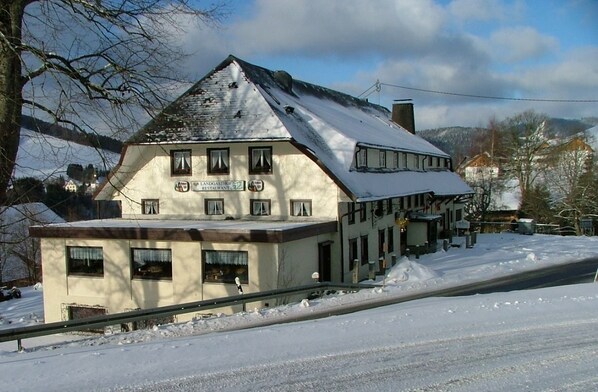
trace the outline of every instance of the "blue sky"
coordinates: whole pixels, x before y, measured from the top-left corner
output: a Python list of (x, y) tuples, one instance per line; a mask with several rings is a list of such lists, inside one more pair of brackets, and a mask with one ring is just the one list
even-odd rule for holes
[[(390, 108), (394, 99), (413, 99), (416, 111), (416, 125), (418, 129), (447, 126), (484, 126), (492, 118), (502, 119), (528, 109), (556, 117), (575, 118), (598, 116), (598, 0), (540, 0), (534, 1), (490, 0), (232, 0), (227, 2), (228, 16), (217, 26), (187, 26), (184, 47), (194, 53), (185, 66), (192, 78), (199, 79), (229, 54), (273, 70), (285, 70), (295, 78), (329, 87), (357, 96), (366, 91), (378, 80), (382, 83), (380, 91), (370, 91), (369, 100)], [(468, 95), (558, 100), (589, 100), (594, 102), (546, 102), (484, 99), (455, 95), (438, 94), (401, 88), (395, 86)], [(198, 4), (212, 4), (210, 0)]]

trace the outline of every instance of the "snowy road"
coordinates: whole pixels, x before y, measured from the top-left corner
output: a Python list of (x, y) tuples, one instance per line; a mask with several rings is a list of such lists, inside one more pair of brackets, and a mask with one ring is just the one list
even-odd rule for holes
[[(0, 380), (11, 385), (11, 390), (33, 390), (42, 385), (49, 391), (284, 391), (523, 391), (598, 391), (598, 284), (588, 283), (571, 286), (449, 298), (428, 298), (330, 318), (235, 331), (184, 336), (186, 328), (193, 329), (192, 324), (157, 329), (154, 333), (140, 332), (43, 347), (24, 353), (5, 351), (0, 356)], [(16, 379), (11, 374), (27, 374)], [(183, 335), (176, 338), (171, 331)]]
[(141, 386), (132, 390), (157, 391), (304, 391), (308, 390), (331, 391), (483, 391), (502, 391), (541, 390), (550, 385), (560, 387), (552, 390), (571, 391), (589, 391), (598, 388), (598, 374), (595, 360), (598, 356), (597, 324), (594, 320), (580, 323), (562, 323), (541, 326), (537, 328), (509, 329), (492, 333), (387, 345), (355, 350), (345, 350), (320, 356), (311, 356), (272, 363), (255, 364), (168, 381)]

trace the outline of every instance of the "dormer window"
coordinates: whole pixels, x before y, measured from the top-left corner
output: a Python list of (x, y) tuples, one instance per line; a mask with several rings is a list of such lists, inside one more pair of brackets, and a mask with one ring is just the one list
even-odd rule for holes
[(379, 167), (382, 168), (386, 168), (386, 152), (387, 151), (381, 150), (379, 152)]
[(356, 153), (356, 166), (358, 169), (363, 168), (367, 168), (367, 149), (365, 148), (359, 148)]
[(395, 169), (399, 168), (399, 152), (395, 151), (394, 153), (393, 151), (393, 168)]
[(171, 150), (171, 175), (191, 175), (192, 170), (191, 167), (192, 162), (191, 159), (191, 150)]

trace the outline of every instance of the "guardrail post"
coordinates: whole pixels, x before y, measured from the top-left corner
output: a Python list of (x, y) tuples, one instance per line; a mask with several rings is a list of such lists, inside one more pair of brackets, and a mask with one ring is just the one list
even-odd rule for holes
[(594, 280), (595, 283), (598, 282), (598, 269), (597, 269)]
[(23, 350), (22, 341), (19, 337), (19, 339), (17, 339), (18, 352), (22, 352)]

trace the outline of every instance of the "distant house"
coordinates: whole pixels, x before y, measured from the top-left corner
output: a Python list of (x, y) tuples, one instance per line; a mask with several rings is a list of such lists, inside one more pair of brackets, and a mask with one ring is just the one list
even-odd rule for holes
[(473, 182), (490, 179), (498, 178), (500, 171), (499, 165), (495, 158), (491, 156), (491, 154), (485, 151), (470, 158), (463, 161), (456, 169), (457, 172), (462, 175), (467, 182)]
[(70, 179), (71, 180), (66, 181), (64, 185), (64, 188), (66, 191), (75, 193), (77, 192), (80, 185), (79, 183), (74, 180)]
[[(310, 283), (313, 271), (319, 273), (320, 280), (342, 282), (367, 278), (369, 260), (389, 267), (408, 247), (417, 246), (433, 252), (441, 232), (453, 231), (456, 216), (461, 216), (464, 200), (472, 191), (453, 170), (450, 156), (414, 134), (412, 104), (396, 105), (392, 113), (385, 108), (324, 87), (296, 80), (284, 71), (272, 71), (230, 56), (127, 141), (117, 168), (97, 192), (94, 199), (120, 202), (123, 218), (75, 222), (32, 228), (30, 234), (41, 238), (44, 269), (44, 301), (46, 321), (55, 321), (91, 313), (110, 313), (226, 296), (237, 293), (236, 277), (247, 293)], [(249, 305), (256, 308), (270, 305), (266, 302)]]

